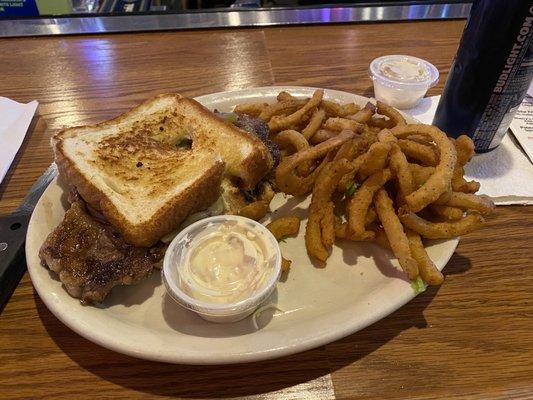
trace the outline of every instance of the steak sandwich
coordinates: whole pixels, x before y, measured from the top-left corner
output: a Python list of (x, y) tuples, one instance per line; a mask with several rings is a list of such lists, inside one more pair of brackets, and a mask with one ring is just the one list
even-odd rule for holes
[(70, 294), (85, 303), (101, 302), (114, 286), (122, 284), (134, 284), (145, 278), (161, 262), (165, 246), (160, 240), (179, 229), (184, 221), (221, 213), (238, 214), (253, 202), (260, 201), (267, 205), (274, 194), (266, 178), (276, 162), (276, 148), (268, 141), (268, 127), (261, 121), (249, 121), (237, 116), (233, 124), (221, 118), (193, 100), (177, 94), (165, 94), (151, 99), (115, 119), (91, 126), (75, 127), (60, 132), (51, 139), (60, 177), (71, 189), (71, 206), (60, 225), (48, 236), (40, 251), (42, 263), (56, 272)]

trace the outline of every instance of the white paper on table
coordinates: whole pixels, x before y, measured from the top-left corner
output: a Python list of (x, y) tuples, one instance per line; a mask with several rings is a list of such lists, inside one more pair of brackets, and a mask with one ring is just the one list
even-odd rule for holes
[(432, 124), (433, 119), (441, 96), (439, 95), (437, 96), (425, 97), (421, 99), (419, 103), (414, 107), (410, 109), (403, 111), (412, 116), (419, 121), (425, 124)]
[(530, 161), (533, 162), (533, 97), (530, 96), (528, 91), (528, 94), (519, 107), (512, 122), (511, 123), (510, 128), (517, 140), (528, 156)]
[(22, 104), (4, 97), (0, 97), (0, 183), (1, 183), (10, 167), (25, 137), (28, 128), (35, 113), (38, 104), (35, 100), (27, 104)]
[(503, 205), (520, 204), (529, 205), (533, 204), (533, 165), (518, 146), (514, 143), (513, 136), (508, 134), (503, 139), (500, 145), (494, 150), (488, 153), (476, 155), (465, 167), (465, 179), (478, 181), (481, 185), (479, 193), (489, 195), (497, 205)]
[[(478, 181), (481, 185), (479, 193), (489, 195), (497, 205), (523, 204), (533, 204), (533, 165), (515, 142), (513, 135), (507, 134), (498, 148), (488, 153), (477, 155), (465, 166), (465, 179)], [(422, 123), (431, 124), (439, 101), (440, 96), (424, 97), (417, 106), (404, 112), (411, 115)]]

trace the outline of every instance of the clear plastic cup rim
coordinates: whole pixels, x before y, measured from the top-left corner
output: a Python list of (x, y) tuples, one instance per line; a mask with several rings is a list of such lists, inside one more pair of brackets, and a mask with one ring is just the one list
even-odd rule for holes
[[(439, 71), (434, 65), (423, 59), (406, 55), (386, 55), (377, 58), (372, 61), (369, 67), (369, 74), (373, 80), (377, 80), (381, 84), (392, 88), (405, 89), (427, 89), (435, 85), (439, 79)], [(386, 61), (395, 60), (397, 59), (407, 59), (424, 66), (427, 71), (429, 76), (427, 80), (416, 82), (405, 82), (392, 79), (383, 75), (379, 68), (382, 63)]]
[[(179, 304), (185, 308), (198, 313), (203, 314), (217, 316), (238, 314), (251, 309), (257, 306), (263, 302), (272, 294), (281, 273), (281, 252), (278, 242), (269, 230), (261, 224), (253, 220), (241, 216), (227, 215), (220, 215), (207, 218), (198, 221), (184, 228), (172, 241), (167, 248), (163, 262), (162, 275), (162, 279), (169, 295)], [(270, 242), (275, 250), (275, 255), (274, 268), (269, 279), (261, 289), (252, 296), (235, 303), (220, 304), (210, 303), (195, 299), (187, 294), (170, 278), (171, 274), (171, 268), (179, 268), (179, 266), (172, 261), (174, 248), (183, 240), (185, 236), (204, 225), (211, 223), (221, 223), (233, 220), (243, 222), (250, 226), (255, 231), (261, 230)]]

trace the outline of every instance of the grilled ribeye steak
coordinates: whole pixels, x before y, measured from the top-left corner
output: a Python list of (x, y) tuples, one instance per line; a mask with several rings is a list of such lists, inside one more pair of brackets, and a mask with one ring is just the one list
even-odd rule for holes
[(268, 124), (264, 121), (246, 114), (238, 113), (234, 125), (249, 132), (257, 137), (266, 145), (270, 152), (274, 160), (274, 168), (278, 165), (281, 157), (280, 150), (277, 144), (273, 142), (270, 138), (270, 130)]
[(251, 116), (247, 114), (230, 112), (231, 113), (220, 112), (217, 110), (213, 110), (217, 115), (226, 121), (231, 123), (241, 129), (260, 139), (268, 149), (274, 161), (272, 169), (274, 169), (279, 163), (281, 156), (280, 150), (276, 143), (273, 142), (270, 138), (270, 130), (268, 124), (261, 119)]
[(76, 199), (71, 205), (60, 225), (48, 236), (40, 250), (39, 255), (43, 264), (58, 274), (67, 291), (74, 297), (80, 298), (82, 303), (101, 302), (114, 286), (136, 284), (148, 276), (164, 255), (164, 244), (157, 244), (150, 248), (137, 247), (127, 244), (121, 236), (108, 225), (93, 218), (88, 212), (82, 200)]

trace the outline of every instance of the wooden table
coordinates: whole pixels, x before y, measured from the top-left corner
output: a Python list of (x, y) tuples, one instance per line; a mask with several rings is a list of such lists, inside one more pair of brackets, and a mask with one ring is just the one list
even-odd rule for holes
[[(337, 342), (304, 353), (272, 361), (244, 365), (206, 367), (163, 364), (139, 360), (111, 352), (78, 336), (56, 319), (42, 303), (26, 275), (0, 317), (0, 398), (143, 398), (171, 396), (181, 398), (229, 397), (326, 399), (333, 398), (392, 399), (486, 399), (533, 398), (533, 280), (530, 275), (533, 257), (533, 207), (500, 207), (486, 229), (464, 238), (445, 270), (447, 278), (441, 288), (431, 288), (398, 311), (366, 329)], [(113, 117), (155, 93), (176, 91), (193, 96), (219, 91), (269, 85), (304, 85), (338, 89), (371, 96), (373, 90), (366, 71), (370, 61), (381, 54), (406, 53), (430, 60), (441, 71), (441, 82), (429, 94), (440, 93), (464, 25), (464, 21), (432, 22), (278, 28), (16, 39), (0, 40), (1, 67), (0, 95), (24, 102), (36, 99), (41, 103), (19, 155), (0, 189), (0, 214), (16, 208), (32, 183), (53, 160), (49, 144), (51, 133), (65, 126), (82, 125)]]

